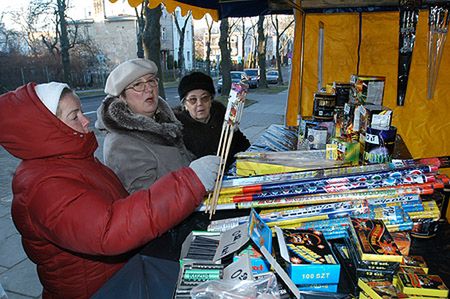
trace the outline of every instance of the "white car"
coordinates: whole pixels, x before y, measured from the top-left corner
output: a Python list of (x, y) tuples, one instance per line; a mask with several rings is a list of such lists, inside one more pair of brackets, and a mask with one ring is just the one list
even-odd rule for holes
[[(232, 83), (237, 83), (242, 82), (248, 84), (248, 79), (244, 71), (231, 71), (230, 74)], [(220, 78), (217, 84), (217, 92), (220, 93), (221, 93), (222, 85), (223, 83), (222, 78)]]
[(272, 70), (267, 72), (266, 73), (266, 80), (268, 84), (277, 84), (278, 82), (278, 80), (279, 74), (277, 70)]

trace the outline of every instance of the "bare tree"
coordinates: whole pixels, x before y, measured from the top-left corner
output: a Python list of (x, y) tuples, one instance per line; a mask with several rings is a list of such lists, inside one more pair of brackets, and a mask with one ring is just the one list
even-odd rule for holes
[(56, 0), (56, 4), (51, 1), (45, 2), (40, 1), (32, 2), (31, 4), (35, 3), (46, 4), (47, 6), (43, 7), (40, 13), (45, 14), (45, 8), (53, 11), (54, 31), (54, 35), (46, 34), (41, 34), (41, 39), (51, 54), (52, 54), (56, 57), (60, 57), (63, 71), (63, 80), (66, 82), (71, 83), (71, 76), (70, 55), (69, 50), (74, 47), (77, 41), (77, 35), (78, 27), (76, 23), (72, 22), (72, 25), (69, 31), (68, 24), (68, 18), (66, 14), (68, 8), (67, 5), (68, 0)]
[(182, 77), (185, 73), (184, 52), (184, 47), (185, 33), (188, 22), (190, 17), (191, 17), (192, 13), (190, 10), (187, 15), (184, 19), (184, 23), (181, 27), (178, 20), (178, 16), (182, 17), (180, 12), (179, 10), (175, 10), (173, 14), (174, 19), (178, 34), (179, 34), (180, 40), (179, 38), (178, 59), (178, 66), (180, 70), (180, 74)]
[(258, 19), (258, 61), (260, 72), (259, 88), (266, 88), (268, 87), (266, 77), (266, 39), (264, 31), (264, 23), (265, 17), (264, 15), (260, 15)]
[(20, 40), (21, 40), (20, 35), (17, 31), (8, 29), (5, 26), (2, 20), (3, 19), (3, 15), (4, 14), (0, 15), (0, 54), (1, 52), (5, 53), (20, 52), (20, 44), (19, 46)]
[[(20, 32), (24, 35), (24, 40), (33, 55), (38, 55), (41, 51), (43, 46), (41, 38), (38, 32), (43, 30), (38, 28), (38, 24), (42, 23), (44, 18), (53, 19), (52, 15), (49, 11), (52, 6), (52, 0), (42, 1), (35, 1), (30, 1), (28, 6), (9, 12), (10, 18), (18, 27)], [(53, 22), (47, 22), (47, 24), (55, 24), (54, 19)], [(49, 31), (54, 31), (53, 27)]]
[(276, 57), (278, 73), (278, 84), (283, 84), (283, 79), (281, 69), (281, 54), (280, 56), (281, 48), (281, 38), (294, 22), (294, 19), (290, 20), (291, 21), (286, 24), (285, 23), (283, 27), (280, 23), (277, 15), (271, 15), (271, 21), (274, 28), (275, 29), (276, 39), (275, 53)]
[(221, 60), (220, 65), (222, 78), (222, 82), (221, 95), (228, 95), (230, 91), (231, 87), (231, 77), (230, 73), (232, 65), (230, 52), (228, 39), (229, 27), (228, 19), (221, 19), (220, 28), (220, 34), (219, 45), (221, 52)]
[(210, 75), (211, 75), (211, 63), (210, 59), (211, 51), (211, 36), (213, 25), (213, 20), (207, 15), (205, 15), (205, 19), (207, 26), (207, 34), (208, 34), (207, 38), (207, 42), (206, 44), (207, 48), (206, 53), (206, 57), (205, 61), (206, 61), (207, 74)]
[[(149, 0), (145, 0), (143, 4), (145, 7), (145, 26), (143, 34), (144, 49), (145, 57), (150, 60), (154, 61), (158, 68), (158, 77), (162, 79), (163, 77), (163, 72), (161, 66), (161, 42), (160, 44), (161, 35), (160, 20), (162, 13), (161, 9), (161, 5), (159, 5), (153, 9), (149, 9), (148, 4)], [(165, 99), (165, 93), (164, 89), (163, 80), (159, 80), (159, 95)]]
[(242, 41), (242, 62), (244, 69), (246, 65), (245, 56), (245, 43), (248, 38), (253, 34), (255, 37), (254, 31), (256, 24), (257, 23), (251, 23), (251, 26), (248, 28), (246, 28), (245, 23), (245, 18), (241, 18), (242, 26), (241, 24), (242, 33), (242, 37), (241, 35)]
[(138, 30), (137, 35), (137, 57), (140, 58), (144, 58), (144, 53), (143, 40), (145, 25), (145, 13), (144, 15), (145, 8), (143, 3), (139, 7), (139, 11), (137, 6), (136, 8), (135, 6), (135, 14), (136, 14)]
[(257, 47), (258, 42), (257, 39), (257, 22), (251, 21), (252, 26), (251, 27), (251, 35), (253, 42), (254, 46), (252, 55), (252, 59), (249, 64), (250, 69), (251, 68), (255, 68), (256, 66)]
[[(73, 47), (75, 43), (76, 37), (76, 31), (74, 39), (72, 44), (69, 41), (66, 16), (66, 10), (67, 8), (65, 0), (57, 0), (57, 18), (59, 21), (59, 29), (61, 54), (61, 58), (63, 67), (64, 81), (71, 83), (70, 66), (70, 58), (69, 49)], [(75, 25), (75, 31), (77, 28)]]

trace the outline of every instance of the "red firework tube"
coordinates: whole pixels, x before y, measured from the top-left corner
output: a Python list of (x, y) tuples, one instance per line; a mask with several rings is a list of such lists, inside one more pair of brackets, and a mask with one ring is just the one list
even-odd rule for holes
[[(330, 185), (323, 188), (319, 188), (311, 192), (305, 190), (301, 190), (296, 193), (286, 193), (281, 192), (265, 194), (262, 193), (256, 194), (243, 195), (233, 196), (232, 199), (234, 203), (253, 201), (259, 200), (272, 199), (283, 197), (290, 197), (306, 195), (311, 195), (331, 193), (337, 193), (350, 192), (354, 190), (381, 190), (396, 189), (400, 189), (408, 187), (412, 188), (416, 187), (422, 189), (440, 189), (444, 188), (444, 184), (441, 180), (437, 180), (434, 182), (430, 182), (411, 184), (406, 184), (387, 186), (379, 185), (381, 186), (369, 188), (371, 187), (369, 186), (364, 187), (363, 185), (356, 186), (352, 184), (338, 185)], [(430, 191), (426, 190), (428, 195)]]

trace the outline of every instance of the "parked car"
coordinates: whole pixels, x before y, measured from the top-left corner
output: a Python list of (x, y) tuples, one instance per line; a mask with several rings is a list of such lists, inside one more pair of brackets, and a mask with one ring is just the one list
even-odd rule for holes
[(249, 88), (257, 88), (259, 84), (259, 77), (260, 79), (259, 73), (259, 69), (244, 69), (244, 71), (248, 78), (248, 82)]
[(268, 84), (276, 84), (278, 83), (278, 79), (279, 75), (277, 70), (271, 70), (266, 73), (266, 80)]
[[(245, 72), (241, 71), (231, 71), (230, 74), (232, 83), (237, 83), (242, 82), (248, 84), (249, 84), (248, 81), (249, 81), (247, 76), (246, 76)], [(220, 78), (217, 84), (217, 92), (220, 93), (221, 93), (222, 85), (223, 83), (222, 78)]]

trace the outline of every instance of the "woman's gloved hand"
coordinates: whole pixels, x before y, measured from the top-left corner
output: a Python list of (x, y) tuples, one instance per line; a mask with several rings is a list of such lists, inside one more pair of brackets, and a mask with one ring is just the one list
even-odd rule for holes
[(195, 160), (190, 163), (189, 167), (192, 168), (204, 186), (207, 191), (212, 191), (214, 187), (217, 174), (219, 170), (220, 161), (220, 157), (211, 155), (208, 155)]

